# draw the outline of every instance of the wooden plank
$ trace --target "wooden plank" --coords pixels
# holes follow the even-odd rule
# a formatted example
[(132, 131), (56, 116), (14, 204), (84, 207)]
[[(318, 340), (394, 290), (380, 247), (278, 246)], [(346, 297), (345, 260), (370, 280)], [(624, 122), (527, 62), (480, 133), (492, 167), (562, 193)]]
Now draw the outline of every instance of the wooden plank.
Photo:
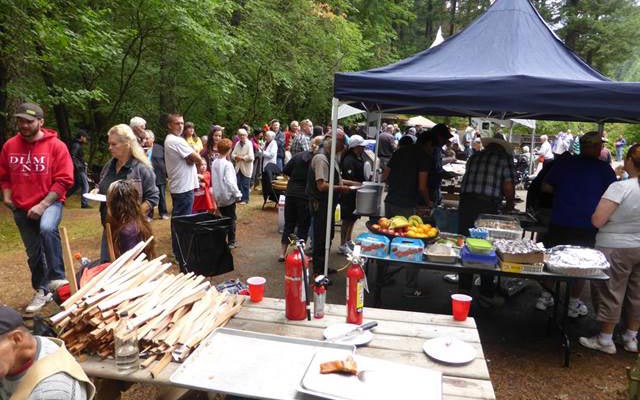
[[(186, 387), (181, 385), (177, 385), (170, 382), (170, 376), (176, 371), (180, 364), (172, 362), (160, 373), (158, 377), (152, 378), (148, 371), (142, 370), (137, 371), (131, 374), (120, 374), (118, 373), (113, 360), (98, 360), (94, 358), (90, 358), (80, 363), (87, 376), (131, 382), (137, 382), (164, 385), (169, 385), (177, 387)], [(490, 400), (495, 399), (495, 395), (490, 381), (488, 380), (443, 376), (443, 400), (469, 400), (473, 399)], [(203, 390), (197, 387), (186, 386), (187, 389)]]
[(110, 259), (112, 262), (116, 259), (115, 254), (113, 242), (113, 238), (110, 223), (106, 222), (105, 225), (105, 236), (108, 249), (108, 252)]
[[(484, 358), (479, 357), (470, 363), (459, 366), (443, 364), (431, 360), (422, 350), (423, 339), (414, 340), (416, 348), (409, 350), (392, 349), (379, 347), (379, 343), (387, 336), (376, 334), (373, 340), (366, 346), (357, 348), (357, 354), (370, 357), (436, 370), (446, 375), (476, 379), (489, 379), (489, 372)], [(296, 327), (251, 321), (240, 322), (234, 318), (226, 327), (257, 332), (318, 340), (322, 340), (322, 331), (316, 328), (297, 326)], [(481, 346), (477, 342), (475, 346)], [(410, 338), (401, 338), (405, 340)]]
[(65, 274), (69, 282), (70, 290), (71, 295), (75, 294), (78, 290), (78, 285), (76, 279), (76, 275), (74, 265), (74, 260), (72, 254), (69, 240), (67, 232), (66, 227), (61, 226), (59, 229), (62, 243), (63, 257), (64, 266), (65, 270)]
[[(378, 320), (378, 326), (372, 332), (394, 335), (413, 337), (419, 337), (425, 339), (433, 338), (445, 335), (454, 337), (467, 342), (474, 342), (479, 343), (480, 339), (477, 330), (463, 327), (451, 327), (442, 325), (420, 324), (405, 322)], [(283, 311), (270, 309), (245, 308), (245, 306), (234, 318), (241, 319), (277, 323), (288, 325), (303, 325), (319, 327), (323, 329), (331, 325), (344, 322), (344, 317), (329, 315), (325, 315), (324, 319), (313, 319), (310, 321), (290, 321), (286, 319)]]
[[(475, 319), (469, 318), (465, 321), (455, 321), (451, 315), (404, 311), (365, 307), (364, 313), (366, 320), (389, 320), (408, 321), (415, 323), (432, 324), (476, 329)], [(285, 307), (285, 303), (284, 299), (264, 298), (261, 302), (255, 303), (247, 301), (244, 308), (272, 309), (284, 311)], [(344, 305), (332, 304), (325, 304), (325, 314), (341, 316), (344, 318), (346, 314), (346, 308)]]
[(451, 396), (461, 397), (471, 399), (484, 399), (491, 400), (495, 399), (495, 395), (492, 384), (489, 380), (482, 380), (452, 377), (443, 377), (443, 394), (445, 399)]
[[(297, 325), (275, 324), (267, 322), (245, 320), (237, 318), (232, 318), (227, 326), (229, 328), (263, 333), (304, 338), (316, 340), (324, 340), (323, 333), (323, 328), (311, 326)], [(426, 339), (414, 337), (410, 337), (394, 335), (389, 335), (376, 332), (373, 339), (367, 346), (394, 351), (402, 351), (419, 353), (423, 353), (422, 347)], [(477, 351), (477, 358), (484, 359), (484, 356), (481, 344), (476, 342), (467, 342)]]

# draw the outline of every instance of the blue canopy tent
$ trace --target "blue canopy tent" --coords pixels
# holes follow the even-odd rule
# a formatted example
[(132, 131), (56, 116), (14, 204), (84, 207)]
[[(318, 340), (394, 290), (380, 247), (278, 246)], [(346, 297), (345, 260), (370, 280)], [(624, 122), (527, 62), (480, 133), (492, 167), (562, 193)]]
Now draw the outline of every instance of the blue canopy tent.
[[(476, 116), (503, 119), (520, 118), (524, 119), (605, 122), (621, 122), (640, 123), (640, 83), (613, 82), (592, 68), (576, 55), (557, 37), (528, 0), (497, 0), (488, 10), (462, 31), (437, 45), (399, 62), (379, 68), (357, 72), (335, 73), (332, 124), (337, 127), (337, 110), (340, 104), (347, 103), (370, 112), (418, 114), (452, 116)], [(330, 208), (332, 204), (333, 167), (330, 171)], [(327, 236), (325, 273), (328, 267), (329, 240)], [(333, 161), (335, 153), (335, 139), (331, 151)]]

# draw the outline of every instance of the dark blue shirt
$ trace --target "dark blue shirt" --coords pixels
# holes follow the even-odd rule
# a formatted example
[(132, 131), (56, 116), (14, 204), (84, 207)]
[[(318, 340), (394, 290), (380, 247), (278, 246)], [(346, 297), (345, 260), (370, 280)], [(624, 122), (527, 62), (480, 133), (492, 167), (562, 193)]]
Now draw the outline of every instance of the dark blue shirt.
[(600, 199), (610, 184), (616, 181), (616, 176), (610, 165), (597, 159), (593, 159), (580, 156), (573, 156), (565, 159), (558, 160), (548, 173), (545, 182), (553, 187), (554, 195), (551, 223), (557, 225), (565, 227), (588, 228), (594, 228), (591, 222), (591, 218)]

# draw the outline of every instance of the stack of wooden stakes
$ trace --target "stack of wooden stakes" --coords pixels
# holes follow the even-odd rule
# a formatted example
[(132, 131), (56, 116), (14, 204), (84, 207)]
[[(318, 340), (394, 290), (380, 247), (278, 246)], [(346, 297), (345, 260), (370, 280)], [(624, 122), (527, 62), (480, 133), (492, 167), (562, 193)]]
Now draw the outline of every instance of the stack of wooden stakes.
[(114, 355), (114, 330), (118, 323), (118, 314), (124, 311), (128, 312), (131, 322), (137, 328), (142, 357), (148, 357), (141, 363), (155, 378), (172, 360), (182, 361), (216, 328), (222, 326), (240, 310), (245, 297), (218, 292), (205, 277), (190, 273), (173, 275), (165, 272), (172, 264), (163, 262), (164, 255), (149, 261), (143, 251), (152, 238), (146, 242), (141, 242), (135, 247), (125, 253), (62, 304), (63, 311), (53, 316), (51, 320), (61, 331), (60, 338), (64, 340), (68, 348), (73, 354), (90, 353), (106, 358)]

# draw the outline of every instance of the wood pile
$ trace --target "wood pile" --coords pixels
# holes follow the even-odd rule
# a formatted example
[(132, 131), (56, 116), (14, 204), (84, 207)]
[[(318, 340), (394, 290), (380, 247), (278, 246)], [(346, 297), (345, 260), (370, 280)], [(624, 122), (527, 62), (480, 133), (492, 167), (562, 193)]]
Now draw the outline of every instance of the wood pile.
[(181, 362), (216, 328), (222, 326), (241, 309), (244, 297), (218, 292), (205, 277), (190, 273), (173, 275), (166, 272), (171, 263), (163, 263), (164, 255), (149, 261), (143, 251), (151, 238), (123, 254), (62, 304), (63, 311), (51, 317), (52, 323), (58, 327), (69, 351), (77, 355), (83, 353), (97, 354), (103, 359), (114, 355), (114, 330), (117, 326), (119, 313), (127, 311), (132, 325), (136, 327), (142, 357), (148, 357), (141, 364), (155, 377), (173, 360)]

